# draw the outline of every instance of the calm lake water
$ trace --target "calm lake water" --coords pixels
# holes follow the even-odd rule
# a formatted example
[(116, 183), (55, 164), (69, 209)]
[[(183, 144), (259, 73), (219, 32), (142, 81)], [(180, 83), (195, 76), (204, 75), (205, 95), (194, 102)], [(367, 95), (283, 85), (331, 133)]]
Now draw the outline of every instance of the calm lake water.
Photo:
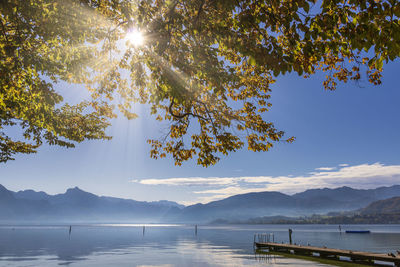
[(79, 266), (231, 266), (328, 266), (321, 263), (277, 256), (268, 256), (255, 254), (253, 248), (253, 239), (254, 233), (273, 233), (276, 242), (288, 242), (288, 228), (293, 229), (293, 241), (299, 244), (309, 244), (317, 246), (386, 253), (393, 252), (400, 249), (400, 225), (342, 225), (342, 230), (366, 229), (371, 230), (372, 234), (339, 234), (338, 225), (237, 225), (221, 226), (199, 225), (197, 235), (193, 225), (147, 225), (143, 234), (143, 225), (129, 224), (94, 224), (90, 225), (73, 225), (69, 236), (69, 225), (43, 226), (0, 226), (0, 266), (56, 266), (60, 265)]

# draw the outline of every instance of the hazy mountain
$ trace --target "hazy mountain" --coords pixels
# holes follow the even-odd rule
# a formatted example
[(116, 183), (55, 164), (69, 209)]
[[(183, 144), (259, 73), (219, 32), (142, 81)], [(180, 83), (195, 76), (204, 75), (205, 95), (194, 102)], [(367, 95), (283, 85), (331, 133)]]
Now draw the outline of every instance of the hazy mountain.
[(180, 209), (183, 205), (170, 201), (145, 202), (126, 199), (99, 196), (82, 190), (77, 187), (68, 189), (64, 194), (50, 195), (43, 192), (38, 192), (31, 190), (27, 190), (16, 192), (9, 191), (5, 187), (0, 185), (0, 220), (5, 220), (10, 221), (14, 220), (35, 221), (91, 221), (114, 222), (122, 221), (137, 222), (158, 222), (170, 210)]
[(49, 203), (44, 200), (38, 200), (34, 199), (27, 200), (23, 199), (19, 199), (14, 196), (14, 192), (7, 190), (4, 186), (0, 185), (0, 220), (19, 219), (17, 220), (24, 219), (30, 219), (34, 217), (39, 217), (43, 214), (45, 214), (49, 207)]
[(381, 200), (377, 201), (370, 204), (366, 207), (360, 210), (361, 215), (362, 214), (393, 214), (395, 213), (400, 214), (400, 197), (394, 197), (389, 199)]
[(325, 188), (323, 189), (313, 189), (302, 192), (303, 193), (294, 194), (293, 197), (297, 199), (303, 201), (307, 201), (311, 205), (315, 207), (321, 206), (322, 207), (327, 207), (330, 205), (332, 207), (339, 205), (345, 210), (357, 209), (364, 207), (372, 202), (379, 200), (390, 198), (396, 196), (400, 196), (400, 185), (396, 185), (391, 187), (381, 187), (374, 189), (369, 189), (365, 190), (361, 189), (355, 189), (348, 187), (342, 187), (334, 189)]
[(21, 199), (36, 200), (48, 200), (51, 196), (44, 192), (43, 191), (37, 192), (33, 190), (25, 190), (21, 191), (15, 192), (13, 194), (15, 198)]
[(174, 207), (181, 209), (185, 207), (184, 205), (177, 203), (173, 201), (163, 200), (159, 200), (161, 201), (153, 201), (149, 203), (161, 205), (165, 206)]
[(322, 215), (314, 214), (310, 216), (295, 217), (279, 216), (265, 216), (246, 219), (232, 219), (234, 220), (219, 219), (212, 221), (213, 224), (400, 224), (400, 197), (394, 197), (389, 199), (374, 201), (366, 207), (361, 209), (351, 211), (330, 213), (326, 215)]
[[(362, 190), (345, 187), (333, 189), (314, 189), (291, 195), (275, 192), (260, 192), (237, 195), (205, 204), (197, 204), (185, 207), (177, 203), (167, 200), (147, 202), (111, 197), (99, 196), (82, 190), (77, 187), (68, 189), (64, 194), (49, 195), (44, 192), (39, 192), (28, 190), (13, 192), (0, 185), (0, 220), (49, 221), (77, 221), (86, 222), (91, 221), (114, 222), (184, 222), (203, 223), (219, 219), (226, 220), (244, 220), (255, 217), (276, 216), (308, 216), (312, 214), (317, 214), (355, 210), (365, 207), (375, 201), (393, 197), (400, 196), (400, 186), (382, 187), (376, 189)], [(382, 209), (379, 202), (370, 208)], [(394, 199), (393, 206), (399, 205)]]
[(3, 204), (7, 202), (7, 201), (11, 201), (15, 200), (15, 199), (12, 192), (6, 189), (4, 186), (0, 185), (0, 204)]
[(233, 196), (225, 199), (204, 204), (196, 204), (182, 209), (180, 213), (168, 214), (165, 218), (170, 221), (201, 222), (207, 222), (220, 219), (225, 220), (243, 220), (256, 217), (285, 215), (283, 216), (302, 216), (339, 211), (348, 211), (362, 208), (375, 201), (396, 196), (400, 196), (400, 185), (389, 187), (382, 187), (375, 189), (364, 190), (347, 187), (342, 187), (334, 189), (314, 189), (305, 191), (291, 196), (277, 192), (267, 192), (251, 193)]
[[(184, 208), (178, 216), (173, 216), (168, 214), (167, 219), (171, 220), (197, 222), (207, 221), (220, 218), (229, 219), (243, 217), (245, 218), (254, 216), (254, 214), (264, 213), (267, 208), (272, 212), (283, 214), (287, 212), (287, 208), (291, 205), (295, 205), (295, 200), (289, 196), (278, 192), (262, 192), (260, 193), (251, 193), (232, 196), (225, 199), (204, 204), (197, 204)], [(281, 205), (281, 203), (286, 203), (286, 205)]]

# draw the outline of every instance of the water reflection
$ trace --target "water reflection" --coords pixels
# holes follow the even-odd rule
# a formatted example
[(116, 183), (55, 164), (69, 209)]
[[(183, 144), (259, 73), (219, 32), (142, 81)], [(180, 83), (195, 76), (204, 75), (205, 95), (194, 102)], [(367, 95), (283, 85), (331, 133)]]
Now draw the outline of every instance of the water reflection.
[(252, 226), (199, 226), (197, 235), (192, 225), (174, 225), (162, 226), (146, 225), (144, 234), (143, 225), (110, 226), (106, 225), (73, 225), (71, 233), (68, 226), (7, 226), (0, 227), (0, 265), (6, 264), (12, 266), (52, 266), (56, 265), (105, 266), (111, 265), (126, 266), (266, 266), (278, 264), (297, 266), (320, 266), (321, 264), (286, 258), (280, 256), (254, 255), (252, 242), (254, 233), (259, 232), (275, 233), (275, 240), (287, 242), (288, 238), (287, 229), (292, 227), (294, 242), (336, 248), (382, 252), (394, 251), (400, 247), (400, 226), (395, 226), (385, 231), (385, 226), (372, 226), (372, 234), (366, 235), (356, 235), (340, 234), (335, 226), (278, 226), (274, 225)]

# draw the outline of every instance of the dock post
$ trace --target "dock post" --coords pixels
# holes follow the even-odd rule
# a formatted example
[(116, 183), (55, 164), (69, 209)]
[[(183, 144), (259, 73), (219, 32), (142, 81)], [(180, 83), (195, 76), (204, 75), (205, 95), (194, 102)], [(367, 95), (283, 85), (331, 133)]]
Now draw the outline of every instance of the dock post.
[(292, 231), (293, 233), (292, 229), (290, 229), (288, 230), (289, 234), (289, 241), (291, 245), (292, 243)]
[(195, 226), (195, 234), (197, 237), (197, 223)]

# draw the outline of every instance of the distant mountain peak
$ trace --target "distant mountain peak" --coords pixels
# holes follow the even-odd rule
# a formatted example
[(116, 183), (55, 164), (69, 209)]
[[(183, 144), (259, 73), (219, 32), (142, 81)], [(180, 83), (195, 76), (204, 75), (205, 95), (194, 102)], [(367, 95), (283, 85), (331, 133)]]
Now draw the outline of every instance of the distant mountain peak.
[(0, 191), (7, 190), (8, 191), (4, 186), (0, 184)]
[(85, 191), (84, 191), (77, 186), (75, 186), (75, 187), (67, 189), (66, 192), (67, 193), (80, 192), (85, 193), (89, 193)]
[(10, 191), (2, 185), (0, 183), (0, 199), (12, 199), (14, 198), (12, 192)]
[(67, 191), (63, 194), (57, 195), (60, 196), (62, 198), (73, 199), (76, 201), (84, 199), (97, 199), (100, 197), (92, 193), (84, 191), (78, 187), (76, 186), (77, 187), (67, 189)]

